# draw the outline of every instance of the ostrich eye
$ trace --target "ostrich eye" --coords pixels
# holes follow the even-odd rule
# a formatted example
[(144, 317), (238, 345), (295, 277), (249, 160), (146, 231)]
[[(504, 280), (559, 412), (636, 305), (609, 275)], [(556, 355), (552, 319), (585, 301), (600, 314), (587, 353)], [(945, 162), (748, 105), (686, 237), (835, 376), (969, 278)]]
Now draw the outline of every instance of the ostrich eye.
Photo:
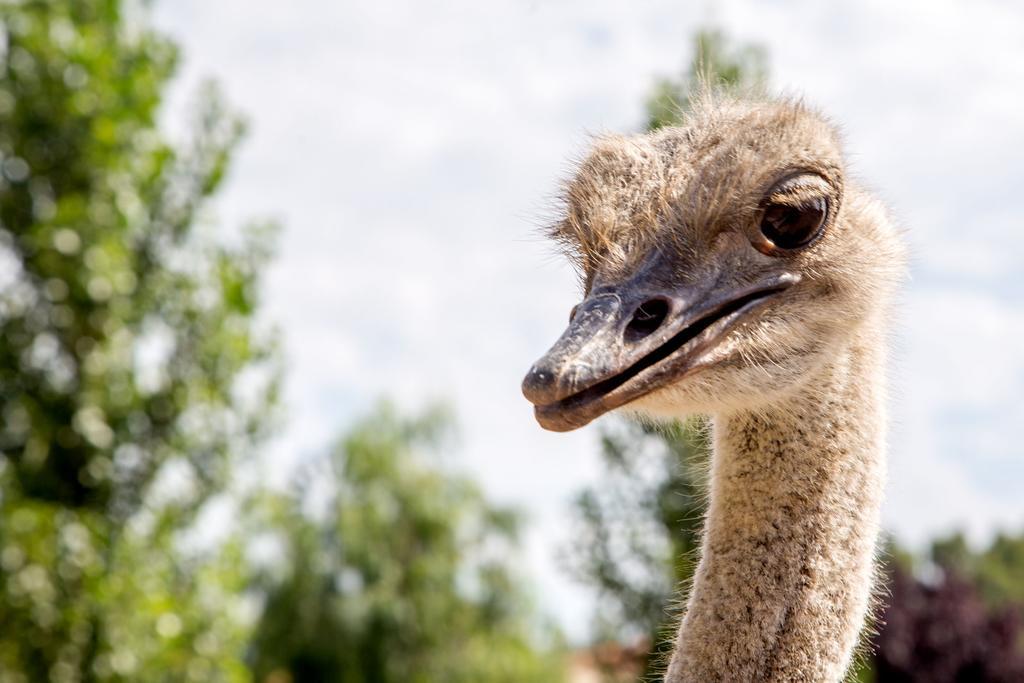
[(790, 250), (809, 245), (820, 233), (828, 214), (828, 200), (824, 197), (817, 197), (791, 204), (774, 202), (767, 205), (762, 216), (760, 230), (764, 237), (777, 249)]

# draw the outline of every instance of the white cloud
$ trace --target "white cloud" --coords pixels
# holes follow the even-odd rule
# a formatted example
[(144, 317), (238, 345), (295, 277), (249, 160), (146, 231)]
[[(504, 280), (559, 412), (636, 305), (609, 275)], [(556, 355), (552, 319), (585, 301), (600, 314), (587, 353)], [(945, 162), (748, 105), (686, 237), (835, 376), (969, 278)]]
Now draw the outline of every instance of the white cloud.
[(978, 536), (999, 525), (1024, 525), (1024, 505), (998, 477), (1024, 485), (1019, 445), (1022, 315), (1020, 272), (1024, 243), (1015, 195), (1024, 184), (1018, 156), (1024, 147), (1024, 46), (1024, 9), (1006, 2), (843, 3), (727, 1), (698, 13), (677, 2), (614, 3), (460, 2), (445, 4), (167, 0), (157, 5), (157, 21), (173, 33), (185, 50), (185, 68), (169, 110), (174, 114), (199, 76), (215, 76), (254, 124), (218, 208), (228, 224), (255, 215), (278, 215), (287, 226), (269, 284), (269, 313), (285, 330), (291, 370), (287, 396), (292, 421), (273, 453), (281, 462), (311, 453), (382, 393), (412, 406), (429, 397), (451, 398), (462, 421), (467, 465), (500, 500), (525, 505), (533, 515), (527, 556), (545, 599), (577, 636), (586, 631), (588, 595), (568, 584), (551, 559), (568, 528), (567, 498), (597, 470), (593, 432), (555, 436), (539, 431), (517, 389), (522, 372), (559, 332), (577, 293), (571, 272), (533, 235), (535, 219), (589, 131), (638, 129), (642, 122), (642, 103), (654, 76), (677, 72), (688, 56), (693, 29), (711, 19), (736, 38), (766, 44), (777, 86), (805, 94), (843, 123), (856, 169), (894, 205), (915, 242), (915, 278), (908, 296), (898, 379), (891, 494), (885, 518), (899, 532), (918, 540), (937, 530), (966, 525)]

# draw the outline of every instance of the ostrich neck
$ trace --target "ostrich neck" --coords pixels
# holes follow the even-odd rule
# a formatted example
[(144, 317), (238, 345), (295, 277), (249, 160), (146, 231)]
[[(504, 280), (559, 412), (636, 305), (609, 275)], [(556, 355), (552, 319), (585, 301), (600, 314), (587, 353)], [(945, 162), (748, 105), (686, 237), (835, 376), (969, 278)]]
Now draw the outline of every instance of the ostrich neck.
[(719, 415), (714, 418), (715, 449), (711, 467), (710, 500), (699, 566), (666, 679), (667, 683), (723, 681), (839, 681), (849, 665), (869, 604), (884, 477), (884, 421), (881, 353), (875, 340), (859, 339), (810, 377), (794, 393), (760, 411)]

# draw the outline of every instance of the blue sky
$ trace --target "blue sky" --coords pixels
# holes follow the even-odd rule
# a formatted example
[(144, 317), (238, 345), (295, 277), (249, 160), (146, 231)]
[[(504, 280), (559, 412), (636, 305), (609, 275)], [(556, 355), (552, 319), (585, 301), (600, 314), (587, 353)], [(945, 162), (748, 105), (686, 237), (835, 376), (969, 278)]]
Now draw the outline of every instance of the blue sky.
[(1024, 450), (1019, 439), (1024, 417), (1024, 219), (1020, 204), (1024, 177), (1024, 5), (994, 0), (818, 3), (807, 0), (684, 2), (539, 1), (359, 2), (240, 0), (165, 0), (156, 4), (155, 21), (181, 43), (185, 60), (165, 117), (172, 132), (199, 80), (213, 76), (251, 123), (251, 132), (211, 218), (229, 227), (252, 217), (278, 217), (285, 227), (267, 288), (267, 315), (284, 329), (288, 360), (287, 429), (268, 452), (268, 466), (276, 475), (311, 457), (380, 396), (390, 396), (412, 410), (437, 397), (452, 402), (463, 428), (459, 461), (497, 501), (519, 505), (531, 519), (523, 558), (543, 602), (575, 636), (584, 635), (592, 597), (560, 574), (553, 557), (570, 532), (570, 497), (600, 473), (594, 428), (560, 436), (539, 430), (517, 385), (529, 364), (559, 333), (578, 294), (572, 272), (535, 233), (556, 187), (593, 132), (638, 130), (644, 121), (642, 103), (655, 77), (676, 73), (689, 58), (694, 30), (719, 26), (736, 41), (760, 43), (768, 52), (774, 87), (803, 95), (842, 124), (855, 174), (889, 202), (912, 242), (913, 265), (894, 338), (890, 478), (885, 526), (911, 544), (958, 527), (980, 543), (997, 530), (1024, 528)]

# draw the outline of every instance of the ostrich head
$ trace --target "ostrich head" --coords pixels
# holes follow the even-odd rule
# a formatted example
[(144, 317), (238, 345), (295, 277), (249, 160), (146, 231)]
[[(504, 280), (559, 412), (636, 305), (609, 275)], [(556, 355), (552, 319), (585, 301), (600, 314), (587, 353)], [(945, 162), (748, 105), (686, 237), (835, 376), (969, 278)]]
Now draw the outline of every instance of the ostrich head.
[(578, 266), (585, 297), (572, 311), (568, 329), (528, 373), (522, 387), (543, 427), (560, 431), (578, 428), (604, 413), (623, 406), (652, 416), (757, 408), (812, 377), (814, 368), (874, 317), (900, 269), (899, 242), (876, 203), (849, 181), (836, 132), (824, 119), (799, 103), (707, 100), (695, 108), (686, 125), (637, 136), (600, 138), (565, 189), (565, 212), (551, 232)]

